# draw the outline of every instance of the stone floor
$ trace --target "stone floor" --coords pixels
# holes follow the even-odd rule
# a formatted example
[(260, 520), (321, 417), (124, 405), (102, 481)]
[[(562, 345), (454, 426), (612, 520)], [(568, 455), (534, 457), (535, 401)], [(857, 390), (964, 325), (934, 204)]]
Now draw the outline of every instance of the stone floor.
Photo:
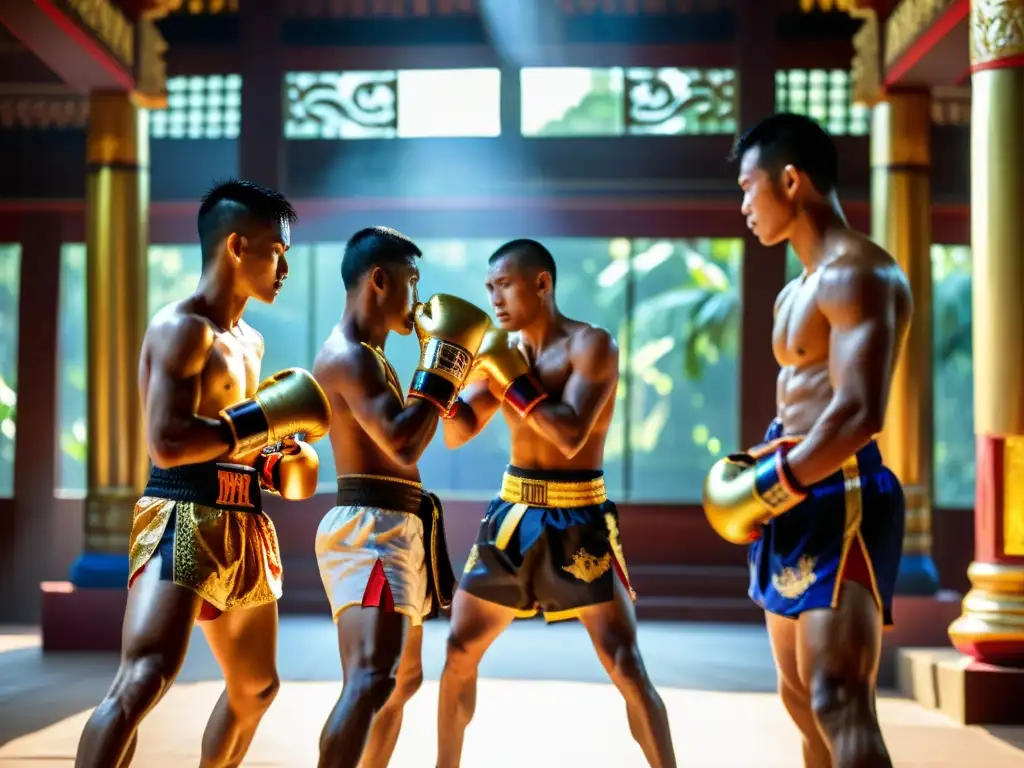
[[(614, 768), (643, 768), (643, 757), (630, 738), (621, 703), (592, 654), (583, 630), (573, 623), (548, 627), (537, 621), (519, 623), (497, 642), (483, 665), (477, 716), (468, 732), (463, 764), (468, 768), (555, 767), (578, 765)], [(641, 627), (641, 642), (647, 665), (664, 698), (670, 714), (679, 764), (696, 768), (799, 767), (799, 741), (774, 693), (774, 670), (764, 631), (757, 627), (651, 623)], [(0, 629), (0, 766), (70, 767), (81, 727), (113, 675), (117, 660), (110, 656), (67, 655), (42, 657), (37, 634), (33, 630)], [(340, 668), (330, 619), (286, 618), (282, 623), (280, 658), (283, 689), (256, 736), (245, 766), (315, 766), (317, 735), (338, 693)], [(958, 725), (903, 698), (886, 693), (878, 707), (896, 767), (1024, 768), (1024, 729), (989, 730)], [(158, 768), (196, 765), (201, 731), (208, 713), (221, 690), (218, 671), (199, 631), (178, 684), (143, 724), (135, 766)], [(424, 650), (426, 684), (408, 707), (404, 729), (392, 763), (395, 768), (424, 768), (433, 764), (436, 695), (446, 626), (435, 622), (427, 627)], [(519, 736), (513, 749), (507, 731), (511, 719)]]

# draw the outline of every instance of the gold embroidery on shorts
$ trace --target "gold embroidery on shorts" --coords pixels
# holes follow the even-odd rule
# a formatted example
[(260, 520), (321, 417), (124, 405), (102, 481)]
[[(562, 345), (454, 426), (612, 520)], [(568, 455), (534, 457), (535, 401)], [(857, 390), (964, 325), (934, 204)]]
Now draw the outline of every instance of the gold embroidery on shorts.
[(587, 583), (591, 583), (600, 577), (611, 568), (611, 553), (606, 553), (600, 558), (590, 554), (585, 549), (581, 548), (573, 555), (573, 563), (569, 566), (562, 566), (563, 570), (571, 574), (578, 579)]
[(479, 559), (479, 552), (476, 544), (474, 544), (469, 552), (463, 571), (466, 574), (470, 573), (477, 563)]
[(219, 493), (216, 505), (237, 508), (254, 508), (250, 488), (252, 476), (247, 473), (218, 469)]
[(802, 596), (816, 581), (817, 577), (814, 571), (817, 559), (808, 555), (804, 555), (800, 558), (796, 567), (786, 567), (778, 574), (772, 574), (772, 583), (778, 593), (786, 599), (796, 599)]

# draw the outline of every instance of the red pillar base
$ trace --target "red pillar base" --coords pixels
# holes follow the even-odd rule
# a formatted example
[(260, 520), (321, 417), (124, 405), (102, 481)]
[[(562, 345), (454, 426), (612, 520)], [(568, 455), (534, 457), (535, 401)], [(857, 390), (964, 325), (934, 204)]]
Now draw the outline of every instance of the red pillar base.
[(900, 692), (924, 706), (941, 711), (955, 721), (964, 725), (1024, 725), (1024, 670), (998, 667), (978, 662), (951, 649), (904, 648), (898, 652), (897, 687)]
[(77, 588), (69, 582), (43, 582), (41, 586), (42, 596), (42, 652), (120, 652), (122, 626), (127, 599), (127, 589), (97, 589)]

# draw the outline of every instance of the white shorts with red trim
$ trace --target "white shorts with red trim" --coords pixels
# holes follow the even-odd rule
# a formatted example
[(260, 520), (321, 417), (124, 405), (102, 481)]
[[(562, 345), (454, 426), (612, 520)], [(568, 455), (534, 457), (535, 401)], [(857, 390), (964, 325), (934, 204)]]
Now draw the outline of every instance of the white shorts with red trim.
[(379, 608), (404, 614), (410, 618), (413, 626), (418, 626), (431, 611), (432, 601), (428, 588), (423, 526), (416, 514), (361, 506), (341, 506), (330, 509), (319, 524), (315, 540), (315, 549), (319, 570), (335, 622), (345, 609), (355, 606)]

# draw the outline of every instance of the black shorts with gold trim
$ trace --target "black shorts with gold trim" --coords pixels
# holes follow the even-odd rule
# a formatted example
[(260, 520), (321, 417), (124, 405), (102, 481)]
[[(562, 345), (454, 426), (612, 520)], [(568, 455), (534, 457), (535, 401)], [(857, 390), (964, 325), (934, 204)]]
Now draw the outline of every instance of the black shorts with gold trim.
[(256, 470), (247, 466), (209, 462), (166, 469), (153, 468), (144, 494), (135, 505), (129, 545), (129, 587), (155, 556), (159, 556), (160, 578), (188, 588), (205, 601), (199, 619), (214, 619), (222, 611), (255, 606), (275, 601), (281, 597), (282, 572), (279, 545), (273, 523), (261, 506), (261, 493)]
[(548, 622), (576, 618), (583, 608), (612, 601), (615, 593), (615, 579), (620, 579), (633, 597), (620, 541), (617, 507), (607, 498), (602, 470), (569, 471), (526, 470), (509, 465), (504, 475), (501, 492), (490, 504), (466, 564), (458, 587), (477, 597), (515, 610), (518, 618), (532, 617), (541, 611)]

